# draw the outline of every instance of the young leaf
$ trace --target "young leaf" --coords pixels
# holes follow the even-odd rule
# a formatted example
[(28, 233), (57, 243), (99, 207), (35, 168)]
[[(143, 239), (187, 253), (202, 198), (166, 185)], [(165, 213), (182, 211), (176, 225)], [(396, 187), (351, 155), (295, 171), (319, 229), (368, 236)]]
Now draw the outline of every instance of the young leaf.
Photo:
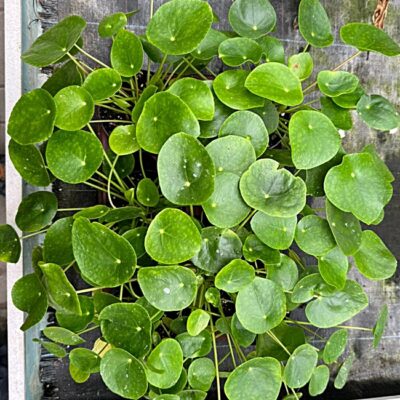
[(237, 316), (243, 327), (253, 333), (260, 334), (272, 329), (281, 323), (286, 313), (286, 299), (283, 291), (280, 286), (267, 279), (256, 277), (251, 284), (244, 287), (238, 294), (236, 304), (236, 310)]
[(50, 224), (57, 213), (58, 205), (57, 198), (52, 192), (42, 191), (34, 192), (24, 198), (19, 206), (15, 219), (17, 225), (22, 231), (29, 232), (36, 232)]
[(188, 371), (188, 381), (190, 386), (194, 389), (200, 390), (207, 391), (209, 390), (215, 378), (215, 367), (213, 361), (208, 358), (200, 358), (193, 361), (190, 365)]
[(101, 38), (111, 37), (115, 35), (127, 25), (127, 14), (120, 12), (119, 12), (106, 16), (101, 20), (99, 24), (98, 29), (99, 34)]
[(387, 325), (389, 314), (388, 310), (388, 306), (385, 304), (381, 309), (379, 313), (378, 317), (373, 329), (373, 337), (374, 335), (373, 344), (374, 348), (378, 347), (383, 335), (385, 329)]
[(312, 374), (309, 385), (309, 394), (312, 396), (317, 396), (321, 394), (325, 391), (327, 386), (329, 382), (329, 372), (330, 374), (329, 368), (325, 365), (319, 365), (319, 366), (315, 368)]
[(344, 329), (341, 329), (336, 331), (330, 336), (325, 345), (323, 352), (323, 361), (327, 364), (331, 364), (337, 361), (338, 358), (342, 355), (346, 348), (348, 337), (348, 330)]
[(361, 244), (357, 252), (353, 255), (356, 266), (360, 273), (367, 277), (370, 280), (383, 280), (392, 277), (397, 268), (397, 260), (377, 234), (370, 230), (362, 231)]
[(18, 235), (12, 226), (7, 224), (2, 224), (0, 227), (0, 261), (8, 263), (17, 263), (20, 257), (21, 251), (21, 244)]
[(255, 399), (272, 400), (276, 400), (279, 394), (282, 382), (281, 371), (281, 366), (278, 361), (270, 357), (263, 358), (255, 358), (245, 362), (235, 369), (229, 376), (226, 382), (224, 390), (226, 395), (229, 400)]
[(140, 203), (148, 207), (154, 207), (158, 204), (160, 197), (157, 186), (152, 180), (148, 178), (143, 178), (145, 179), (140, 180), (137, 186), (136, 193), (137, 198)]
[(248, 76), (245, 83), (245, 87), (252, 93), (256, 95), (276, 102), (284, 105), (293, 106), (300, 104), (303, 100), (303, 94), (299, 78), (286, 66), (282, 64), (274, 62), (270, 62), (256, 67)]
[(102, 334), (105, 340), (113, 346), (124, 349), (134, 356), (139, 358), (144, 356), (149, 353), (151, 346), (151, 323), (150, 318), (146, 310), (141, 305), (130, 303), (117, 303), (106, 306), (101, 312), (99, 316), (99, 320)]
[(192, 311), (188, 318), (187, 323), (187, 329), (188, 333), (192, 336), (196, 336), (200, 334), (208, 325), (210, 320), (210, 315), (205, 311), (201, 309), (197, 309), (193, 311)]
[(175, 55), (181, 55), (189, 53), (196, 49), (204, 38), (211, 27), (213, 19), (212, 9), (206, 2), (198, 0), (174, 0), (162, 5), (155, 14), (148, 24), (146, 33), (148, 40), (166, 54)]
[(176, 339), (179, 343), (182, 349), (183, 355), (186, 358), (194, 358), (207, 356), (210, 352), (212, 348), (212, 338), (210, 332), (207, 330), (203, 330), (200, 334), (196, 336), (192, 336), (185, 332), (176, 336)]
[(140, 148), (136, 138), (136, 130), (135, 125), (120, 125), (114, 128), (109, 137), (109, 145), (111, 150), (117, 155), (124, 155), (131, 154), (137, 152)]
[(255, 64), (259, 62), (262, 54), (262, 49), (260, 45), (254, 40), (247, 38), (236, 37), (227, 39), (220, 44), (218, 49), (219, 57), (223, 62), (224, 64), (232, 67), (236, 67), (248, 62)]
[(118, 348), (113, 348), (108, 351), (101, 360), (100, 367), (100, 374), (106, 386), (114, 393), (122, 397), (130, 399), (137, 400), (144, 396), (147, 391), (148, 386), (145, 369), (140, 361), (126, 351)]
[[(72, 233), (72, 238), (73, 252), (79, 268), (83, 275), (92, 281), (94, 285), (99, 286), (116, 287), (128, 281), (134, 273), (136, 265), (136, 256), (134, 250), (127, 240), (117, 234), (108, 228), (98, 223), (91, 223), (85, 218), (79, 217), (74, 223)], [(98, 260), (101, 260), (100, 265)]]
[(178, 205), (189, 205), (202, 204), (210, 197), (214, 190), (215, 168), (213, 161), (201, 142), (192, 136), (185, 133), (177, 133), (167, 140), (161, 150), (157, 162), (157, 168), (160, 184), (162, 194), (171, 202)]
[(141, 148), (151, 153), (159, 153), (162, 147), (169, 137), (178, 132), (185, 132), (195, 137), (199, 136), (200, 132), (200, 128), (197, 119), (188, 106), (178, 97), (168, 92), (161, 92), (153, 95), (145, 104), (143, 110), (137, 123), (136, 132), (138, 142)]
[(298, 269), (295, 262), (291, 258), (284, 254), (280, 254), (280, 265), (267, 265), (267, 277), (274, 282), (282, 287), (286, 291), (292, 290), (298, 279)]
[(148, 357), (146, 365), (147, 366), (146, 373), (148, 381), (150, 384), (158, 388), (164, 389), (169, 388), (175, 384), (176, 384), (180, 377), (183, 366), (183, 356), (181, 347), (177, 341), (169, 338), (164, 340), (154, 348)]
[[(269, 136), (265, 125), (261, 117), (255, 113), (250, 111), (237, 111), (226, 118), (219, 131), (219, 136), (223, 137), (229, 135), (239, 136), (245, 138), (254, 148), (256, 157), (261, 156), (265, 151), (269, 142)], [(243, 164), (240, 175), (247, 169), (250, 164)], [(217, 141), (212, 141), (206, 148), (213, 147)], [(239, 152), (244, 153), (244, 149)], [(242, 145), (243, 149), (246, 146)], [(231, 171), (236, 173), (235, 171)]]
[(51, 327), (47, 327), (43, 329), (43, 334), (49, 339), (53, 341), (61, 344), (74, 346), (86, 342), (80, 336), (62, 327), (53, 326)]
[(325, 281), (330, 285), (340, 289), (344, 287), (346, 282), (348, 269), (349, 267), (347, 258), (340, 249), (340, 248), (336, 246), (323, 256), (318, 257), (318, 268), (321, 275)]
[(189, 306), (194, 300), (197, 290), (197, 282), (195, 274), (189, 268), (178, 266), (158, 266), (156, 267), (148, 267), (140, 269), (138, 275), (138, 281), (141, 289), (145, 297), (151, 305), (162, 311), (179, 311)]
[(92, 97), (94, 101), (100, 101), (108, 98), (112, 96), (119, 91), (122, 85), (122, 80), (120, 75), (117, 71), (110, 68), (102, 68), (92, 71), (86, 78), (82, 86), (89, 92)]
[(300, 33), (308, 43), (315, 47), (321, 48), (330, 46), (333, 42), (334, 39), (332, 34), (330, 20), (319, 0), (301, 0), (299, 8), (298, 20)]
[(240, 190), (244, 200), (249, 206), (265, 213), (271, 216), (280, 217), (292, 217), (298, 214), (304, 208), (306, 195), (306, 187), (304, 181), (299, 177), (295, 177), (288, 171), (284, 169), (278, 169), (279, 165), (276, 161), (269, 159), (260, 159), (253, 163), (247, 171), (242, 176), (240, 183)]
[(341, 366), (337, 375), (334, 382), (334, 387), (337, 389), (342, 389), (345, 385), (347, 381), (355, 356), (352, 352), (349, 357), (345, 360)]
[(313, 60), (311, 56), (308, 52), (302, 53), (292, 55), (288, 60), (288, 66), (291, 71), (302, 81), (310, 77), (312, 73), (314, 65)]
[(92, 373), (97, 373), (100, 369), (100, 357), (94, 352), (88, 349), (84, 348), (76, 348), (71, 351), (69, 355), (69, 371), (74, 381), (78, 383), (83, 383), (87, 381)]
[(84, 19), (76, 15), (72, 15), (65, 18), (42, 34), (22, 56), (22, 60), (27, 63), (36, 67), (44, 67), (55, 63), (63, 58), (73, 47), (77, 42), (86, 26)]
[(264, 99), (250, 92), (245, 86), (246, 79), (249, 75), (249, 72), (244, 70), (227, 70), (218, 75), (213, 82), (213, 88), (216, 95), (221, 102), (232, 109), (239, 110), (243, 110), (261, 107), (264, 105)]
[(357, 76), (351, 73), (343, 71), (331, 71), (319, 71), (317, 79), (318, 87), (322, 93), (329, 97), (336, 97), (345, 94), (352, 93), (357, 88), (359, 84), (359, 80)]
[(230, 262), (219, 271), (215, 278), (215, 284), (218, 289), (223, 290), (229, 293), (234, 293), (239, 291), (249, 284), (254, 280), (255, 276), (255, 272), (253, 267), (244, 260), (237, 259)]
[(55, 102), (50, 94), (45, 89), (36, 89), (21, 96), (13, 108), (9, 120), (7, 128), (7, 132), (10, 137), (15, 140), (18, 144), (23, 145), (33, 144), (45, 141), (52, 135), (56, 116), (56, 107)]
[(193, 221), (189, 216), (180, 210), (176, 209), (166, 208), (156, 215), (148, 229), (145, 240), (145, 247), (148, 254), (155, 260), (163, 264), (177, 264), (188, 260), (194, 256), (200, 249), (201, 243), (201, 238), (200, 233)]
[(36, 273), (28, 274), (17, 280), (12, 289), (11, 296), (14, 306), (20, 310), (27, 313), (28, 315), (20, 330), (25, 331), (40, 322), (46, 313), (48, 305), (46, 291), (40, 279)]

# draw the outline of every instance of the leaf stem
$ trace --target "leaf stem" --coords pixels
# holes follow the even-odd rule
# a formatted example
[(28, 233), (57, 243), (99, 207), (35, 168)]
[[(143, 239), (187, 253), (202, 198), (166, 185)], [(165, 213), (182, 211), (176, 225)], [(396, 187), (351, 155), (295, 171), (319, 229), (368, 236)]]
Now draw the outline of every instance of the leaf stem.
[(143, 163), (143, 153), (141, 148), (139, 151), (139, 160), (141, 171), (144, 179), (145, 177), (146, 179), (146, 175)]
[(30, 238), (43, 233), (47, 232), (48, 228), (45, 229), (37, 232), (36, 232), (23, 236), (22, 236), (18, 239), (22, 240)]
[(183, 57), (183, 58), (192, 70), (196, 72), (199, 76), (205, 80), (209, 80), (208, 79), (205, 75), (201, 73), (201, 71), (196, 68), (186, 57)]
[(240, 224), (236, 230), (237, 231), (244, 227), (247, 223), (254, 215), (257, 211), (258, 210), (253, 210), (244, 221)]
[(78, 211), (85, 209), (83, 208), (60, 208), (59, 207), (58, 212), (63, 212)]
[(286, 353), (290, 356), (291, 356), (291, 352), (287, 349), (287, 347), (270, 331), (265, 332), (280, 346), (281, 346)]
[(104, 63), (88, 53), (76, 44), (75, 43), (75, 47), (79, 50), (79, 52), (83, 54), (90, 59), (100, 65), (104, 67), (105, 68), (110, 68), (109, 66)]
[[(216, 377), (217, 385), (217, 400), (221, 400), (221, 388), (219, 372), (219, 368), (218, 353), (215, 335), (214, 324), (212, 320), (212, 318), (210, 318), (210, 323), (212, 336), (214, 355), (214, 360)], [(210, 307), (208, 304), (208, 310), (210, 313)]]
[(96, 103), (96, 106), (98, 106), (115, 112), (118, 113), (130, 115), (127, 111), (119, 109), (99, 103)]
[(89, 73), (77, 59), (72, 55), (68, 52), (67, 54), (68, 56), (77, 66), (84, 74), (89, 74)]

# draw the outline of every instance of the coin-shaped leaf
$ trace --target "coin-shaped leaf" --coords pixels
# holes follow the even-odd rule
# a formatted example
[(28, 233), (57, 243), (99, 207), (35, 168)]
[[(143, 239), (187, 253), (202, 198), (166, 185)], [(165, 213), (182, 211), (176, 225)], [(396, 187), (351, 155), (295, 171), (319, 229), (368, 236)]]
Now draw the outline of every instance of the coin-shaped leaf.
[(138, 258), (142, 257), (145, 253), (145, 245), (144, 247), (145, 238), (147, 231), (147, 227), (138, 227), (127, 231), (122, 235), (131, 245), (133, 247)]
[(115, 128), (111, 133), (109, 137), (109, 145), (111, 149), (115, 154), (120, 155), (125, 155), (134, 153), (140, 149), (136, 137), (136, 130), (135, 125), (120, 125)]
[(179, 205), (187, 205), (200, 204), (206, 201), (213, 192), (214, 188), (215, 170), (214, 164), (210, 156), (202, 144), (194, 137), (185, 133), (179, 133), (174, 135), (165, 143), (160, 152), (157, 163), (157, 167), (161, 191), (166, 198), (173, 203)]
[(217, 30), (211, 28), (207, 33), (204, 38), (197, 47), (191, 54), (195, 59), (203, 60), (205, 61), (210, 59), (218, 55), (218, 48), (221, 42), (222, 42), (228, 38), (226, 34)]
[(154, 95), (146, 102), (137, 124), (136, 132), (139, 145), (145, 150), (152, 153), (158, 153), (169, 137), (178, 132), (184, 132), (195, 137), (199, 136), (200, 132), (199, 124), (195, 116), (190, 109), (189, 106), (178, 97), (168, 92), (162, 92)]
[(191, 218), (181, 210), (176, 209), (166, 208), (155, 216), (148, 229), (145, 240), (145, 247), (148, 254), (155, 260), (164, 264), (174, 264), (183, 262), (188, 260), (196, 254), (200, 250), (201, 242), (201, 237), (199, 231)]
[(340, 136), (335, 126), (329, 118), (320, 112), (307, 110), (305, 111), (299, 111), (294, 114), (290, 120), (289, 125), (289, 133), (292, 152), (292, 160), (297, 169), (309, 169), (320, 165), (332, 159), (337, 153), (341, 144)]
[(74, 220), (75, 219), (79, 217), (84, 217), (90, 219), (97, 219), (103, 216), (111, 210), (106, 206), (104, 205), (96, 205), (89, 207), (85, 208), (80, 211), (76, 212), (73, 216)]
[(101, 38), (111, 37), (115, 35), (122, 29), (126, 26), (127, 22), (127, 14), (120, 12), (115, 13), (105, 17), (100, 21), (98, 29), (99, 34)]
[(8, 135), (18, 143), (24, 145), (38, 143), (46, 140), (52, 135), (56, 116), (56, 107), (55, 102), (50, 94), (45, 89), (35, 89), (33, 91), (23, 94), (14, 106), (9, 119), (7, 130)]
[(280, 254), (278, 250), (270, 248), (261, 241), (257, 236), (253, 234), (249, 234), (246, 238), (243, 247), (243, 254), (245, 259), (250, 262), (254, 262), (260, 260), (266, 265), (279, 265), (280, 261)]
[(178, 342), (173, 339), (165, 339), (153, 349), (149, 356), (148, 356), (146, 364), (147, 368), (146, 372), (147, 378), (150, 384), (158, 388), (164, 389), (169, 388), (174, 385), (178, 381), (182, 371), (183, 365), (183, 357), (182, 350)]
[(359, 84), (359, 80), (357, 76), (351, 73), (343, 71), (333, 71), (325, 70), (318, 73), (317, 81), (320, 91), (324, 94), (329, 97), (335, 97), (340, 95), (347, 94), (353, 92), (357, 88)]
[(231, 321), (231, 327), (230, 325), (232, 336), (237, 343), (241, 346), (246, 348), (252, 345), (257, 335), (245, 329), (242, 325), (237, 317), (236, 313), (232, 316)]
[(320, 48), (330, 46), (334, 40), (331, 29), (331, 24), (324, 8), (319, 0), (301, 0), (299, 8), (298, 23), (300, 32), (304, 39), (313, 46)]
[(57, 62), (65, 56), (73, 47), (77, 42), (86, 26), (86, 23), (84, 19), (75, 15), (67, 17), (41, 35), (22, 56), (23, 61), (31, 65), (38, 67), (44, 67)]
[(200, 334), (196, 336), (192, 336), (185, 332), (177, 335), (176, 339), (179, 343), (181, 347), (185, 358), (194, 358), (207, 356), (210, 352), (212, 348), (212, 338), (210, 332), (207, 330), (203, 330)]
[(103, 357), (100, 364), (100, 374), (106, 386), (114, 393), (124, 398), (137, 400), (143, 397), (147, 391), (148, 386), (145, 369), (140, 361), (126, 351), (118, 348), (114, 348), (109, 350)]
[(332, 334), (327, 341), (324, 348), (323, 353), (323, 360), (326, 364), (330, 364), (336, 362), (338, 358), (342, 355), (346, 348), (348, 337), (348, 330), (344, 329), (339, 329)]
[(324, 255), (318, 258), (318, 265), (319, 271), (324, 280), (329, 284), (341, 290), (345, 285), (349, 266), (347, 257), (346, 257), (338, 246), (336, 246)]
[(226, 395), (229, 400), (255, 399), (272, 400), (276, 400), (279, 394), (282, 382), (281, 369), (281, 365), (276, 359), (269, 357), (263, 358), (255, 358), (245, 362), (235, 369), (229, 376), (226, 382), (224, 390)]
[(189, 306), (194, 300), (197, 290), (197, 283), (195, 274), (189, 268), (178, 266), (159, 266), (155, 267), (148, 267), (139, 269), (138, 278), (140, 287), (145, 297), (149, 302), (153, 306), (160, 310), (167, 311), (179, 311)]
[[(72, 233), (72, 242), (74, 255), (82, 274), (96, 285), (101, 286), (113, 287), (118, 286), (128, 281), (135, 271), (136, 263), (136, 256), (134, 250), (127, 240), (117, 234), (110, 229), (98, 223), (90, 223), (88, 219), (79, 216), (74, 223)], [(98, 260), (102, 260), (100, 264)]]
[(60, 90), (68, 86), (75, 85), (81, 86), (82, 82), (82, 76), (80, 71), (76, 64), (72, 60), (67, 62), (59, 67), (54, 69), (52, 74), (42, 86), (42, 88), (49, 92), (52, 96), (56, 95)]
[(280, 63), (272, 62), (263, 64), (255, 68), (246, 79), (245, 86), (249, 91), (256, 95), (276, 102), (284, 105), (293, 106), (300, 104), (303, 100), (303, 94), (300, 79), (286, 66)]
[(34, 192), (24, 198), (19, 206), (15, 219), (17, 225), (22, 231), (29, 232), (33, 232), (38, 231), (51, 223), (57, 212), (58, 206), (57, 198), (52, 192), (42, 191)]
[(355, 22), (344, 25), (340, 30), (340, 36), (343, 42), (357, 48), (362, 51), (371, 51), (380, 53), (387, 56), (396, 56), (400, 54), (400, 47), (385, 31), (367, 23), (359, 23)]
[(321, 97), (320, 101), (321, 105), (321, 112), (325, 114), (333, 123), (338, 129), (346, 130), (350, 130), (353, 126), (352, 117), (350, 111), (337, 105), (331, 98), (325, 97)]
[(388, 306), (385, 304), (381, 309), (379, 313), (378, 317), (373, 329), (373, 337), (374, 335), (373, 344), (374, 348), (378, 347), (379, 344), (382, 338), (384, 332), (387, 325), (389, 314), (388, 310)]
[(237, 317), (245, 329), (257, 334), (263, 333), (279, 325), (282, 321), (286, 313), (286, 299), (282, 288), (275, 283), (267, 279), (256, 277), (252, 283), (240, 290), (237, 297), (236, 308)]
[(75, 348), (70, 352), (69, 357), (69, 371), (71, 375), (75, 382), (80, 383), (87, 381), (92, 373), (96, 373), (99, 372), (100, 366), (100, 362), (101, 358), (95, 352), (85, 348)]
[(203, 138), (212, 138), (218, 136), (219, 131), (222, 124), (225, 120), (233, 111), (233, 110), (229, 108), (221, 102), (218, 98), (214, 97), (215, 109), (214, 117), (212, 121), (200, 121), (200, 128), (201, 132), (200, 137)]
[(256, 0), (251, 2), (244, 0), (236, 0), (229, 9), (229, 22), (235, 32), (242, 36), (255, 39), (260, 37), (273, 30), (276, 23), (276, 14), (274, 9), (268, 0)]
[(264, 105), (264, 99), (250, 92), (245, 86), (246, 79), (249, 75), (249, 72), (244, 70), (228, 70), (218, 75), (213, 82), (213, 88), (216, 95), (223, 104), (233, 109), (239, 110), (243, 110), (261, 107)]
[(364, 309), (368, 304), (368, 299), (362, 287), (355, 281), (347, 280), (345, 287), (341, 290), (326, 295), (322, 294), (315, 300), (309, 303), (306, 308), (306, 315), (309, 321), (315, 326), (321, 328), (327, 328), (336, 326), (350, 319)]
[[(219, 136), (241, 136), (250, 142), (254, 148), (257, 157), (261, 156), (265, 151), (269, 142), (269, 137), (267, 129), (261, 117), (255, 113), (250, 111), (237, 111), (228, 117), (221, 126), (219, 133)], [(241, 171), (242, 172), (247, 169), (250, 164), (244, 164)], [(215, 146), (214, 141), (209, 144), (207, 148)], [(245, 147), (245, 144), (240, 147)], [(245, 149), (243, 149), (242, 154), (243, 154)], [(231, 171), (236, 173), (235, 171)]]
[(230, 262), (219, 271), (215, 278), (215, 284), (218, 289), (223, 290), (229, 293), (233, 293), (237, 292), (242, 289), (253, 281), (255, 277), (255, 272), (253, 267), (244, 260), (237, 259)]
[(120, 74), (116, 71), (110, 68), (102, 68), (92, 71), (86, 78), (83, 84), (83, 86), (91, 95), (94, 101), (98, 101), (103, 100), (112, 96), (121, 88), (122, 84), (122, 80)]
[(280, 264), (276, 265), (267, 265), (267, 277), (271, 280), (279, 285), (286, 291), (292, 290), (296, 283), (298, 279), (299, 274), (298, 269), (295, 262), (291, 258), (284, 254), (280, 254)]
[(265, 61), (270, 62), (274, 62), (285, 63), (285, 56), (283, 42), (278, 39), (272, 36), (265, 35), (257, 39), (257, 43), (261, 46), (262, 50), (262, 57)]
[(18, 262), (21, 252), (21, 244), (18, 235), (12, 226), (7, 224), (2, 224), (0, 227), (0, 261), (8, 263), (14, 263)]
[(297, 303), (305, 303), (312, 299), (316, 295), (322, 295), (327, 296), (335, 292), (336, 290), (335, 288), (327, 284), (323, 279), (320, 274), (316, 273), (311, 273), (302, 278), (295, 286), (291, 297), (291, 301)]
[(325, 192), (330, 202), (343, 211), (350, 212), (363, 222), (369, 224), (378, 218), (386, 204), (390, 201), (393, 191), (387, 172), (377, 167), (377, 162), (372, 154), (363, 152), (344, 156), (341, 164), (332, 168), (326, 175), (324, 186)]
[(145, 179), (140, 180), (137, 186), (136, 193), (138, 201), (142, 204), (148, 207), (154, 207), (158, 204), (160, 195), (159, 194), (158, 189), (156, 185), (152, 180), (148, 178), (143, 178)]
[(151, 323), (150, 318), (146, 310), (140, 305), (133, 303), (115, 303), (104, 308), (99, 315), (99, 319), (102, 335), (107, 342), (116, 347), (124, 349), (137, 358), (145, 356), (150, 351), (151, 345)]
[(210, 320), (210, 316), (205, 310), (199, 309), (195, 309), (197, 310), (192, 311), (187, 320), (187, 329), (188, 333), (192, 336), (196, 336), (200, 334), (208, 325)]
[(166, 54), (175, 55), (180, 55), (188, 53), (196, 49), (196, 48), (204, 38), (211, 27), (213, 19), (212, 9), (206, 2), (198, 0), (174, 0), (162, 5), (157, 11), (148, 24), (146, 33), (148, 40)]
[(318, 396), (318, 395), (323, 393), (325, 390), (329, 382), (329, 376), (330, 372), (328, 367), (325, 365), (319, 365), (319, 366), (315, 368), (312, 374), (309, 385), (309, 392), (311, 396)]
[(158, 87), (154, 85), (148, 85), (143, 90), (132, 111), (132, 115), (131, 115), (133, 123), (134, 121), (136, 124), (143, 110), (145, 102), (156, 93), (158, 89)]
[(58, 311), (56, 313), (56, 317), (58, 324), (62, 327), (74, 332), (77, 332), (85, 329), (90, 322), (92, 322), (94, 315), (94, 308), (93, 299), (88, 296), (82, 295), (78, 296), (82, 313), (81, 315), (77, 314)]
[(272, 216), (281, 217), (292, 217), (297, 215), (305, 206), (306, 188), (304, 181), (299, 177), (294, 177), (287, 169), (278, 169), (279, 163), (270, 159), (261, 159), (253, 163), (247, 171), (242, 176), (240, 183), (240, 191), (245, 201), (249, 206)]
[(190, 386), (194, 389), (208, 391), (213, 383), (215, 376), (215, 367), (213, 361), (208, 358), (200, 358), (193, 361), (190, 365), (188, 371), (188, 381)]
[(295, 75), (302, 81), (308, 78), (311, 74), (313, 70), (314, 65), (313, 60), (311, 56), (308, 52), (302, 53), (292, 55), (288, 60), (288, 66)]
[(262, 54), (262, 48), (255, 40), (247, 38), (237, 37), (227, 39), (221, 43), (218, 50), (219, 54), (219, 58), (227, 65), (233, 67), (239, 66), (247, 62), (255, 64), (259, 62)]
[(359, 100), (364, 94), (365, 93), (363, 88), (362, 87), (360, 83), (355, 90), (353, 92), (345, 94), (335, 97), (332, 98), (332, 101), (339, 106), (343, 108), (349, 108), (347, 109), (356, 108), (357, 104)]

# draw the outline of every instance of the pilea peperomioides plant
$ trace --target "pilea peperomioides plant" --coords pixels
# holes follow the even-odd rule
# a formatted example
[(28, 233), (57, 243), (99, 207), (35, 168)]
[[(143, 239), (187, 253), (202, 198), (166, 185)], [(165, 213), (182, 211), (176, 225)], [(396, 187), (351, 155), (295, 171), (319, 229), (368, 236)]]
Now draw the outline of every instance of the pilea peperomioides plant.
[[(70, 184), (85, 184), (107, 194), (104, 203), (81, 209), (59, 209), (56, 196), (49, 191), (37, 191), (23, 199), (16, 216), (16, 226), (27, 234), (20, 238), (10, 225), (0, 226), (1, 261), (18, 262), (22, 240), (44, 233), (43, 245), (36, 247), (32, 255), (33, 272), (17, 281), (11, 294), (16, 307), (27, 314), (23, 331), (42, 321), (49, 307), (55, 311), (57, 325), (44, 328), (40, 343), (58, 358), (68, 355), (71, 377), (81, 383), (99, 371), (108, 389), (126, 399), (204, 399), (213, 384), (214, 398), (264, 400), (299, 399), (306, 384), (312, 397), (323, 393), (332, 375), (336, 389), (344, 387), (353, 355), (343, 360), (349, 328), (369, 330), (377, 347), (389, 313), (385, 306), (373, 327), (354, 328), (343, 324), (367, 307), (369, 301), (361, 285), (348, 277), (350, 255), (359, 274), (371, 280), (386, 280), (396, 272), (396, 260), (375, 232), (360, 225), (378, 225), (392, 196), (392, 175), (371, 145), (354, 154), (345, 153), (340, 132), (352, 129), (352, 110), (370, 127), (388, 132), (399, 127), (399, 114), (383, 96), (366, 94), (357, 76), (340, 69), (365, 50), (390, 56), (400, 55), (400, 48), (384, 31), (364, 23), (351, 23), (340, 28), (341, 40), (359, 51), (335, 69), (319, 71), (315, 82), (304, 83), (313, 72), (313, 59), (307, 49), (328, 47), (333, 41), (329, 20), (319, 0), (301, 0), (299, 11), (299, 31), (305, 40), (304, 51), (286, 59), (282, 43), (270, 34), (276, 23), (276, 14), (268, 0), (234, 0), (228, 15), (233, 31), (223, 33), (211, 27), (216, 18), (210, 6), (202, 0), (171, 0), (160, 7), (150, 19), (145, 35), (137, 35), (125, 29), (130, 14), (118, 13), (107, 17), (99, 24), (99, 36), (112, 39), (109, 66), (83, 50), (84, 19), (70, 16), (43, 34), (21, 58), (35, 67), (57, 66), (43, 87), (24, 94), (14, 107), (8, 126), (10, 158), (25, 182), (43, 188), (57, 179)], [(333, 334), (321, 345), (313, 342), (312, 331), (333, 327)], [(217, 58), (229, 68), (218, 74), (209, 63)], [(81, 278), (86, 288), (77, 291), (70, 282), (72, 274)], [(95, 343), (84, 342), (89, 330), (98, 337)]]

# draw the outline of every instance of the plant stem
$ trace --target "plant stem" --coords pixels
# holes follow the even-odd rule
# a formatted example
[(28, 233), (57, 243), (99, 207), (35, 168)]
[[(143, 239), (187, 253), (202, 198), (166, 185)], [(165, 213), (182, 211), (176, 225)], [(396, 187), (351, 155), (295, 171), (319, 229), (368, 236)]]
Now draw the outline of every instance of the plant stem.
[(117, 113), (121, 113), (125, 114), (130, 115), (127, 111), (118, 109), (110, 106), (104, 105), (106, 104), (96, 103), (97, 106), (113, 111)]
[[(148, 84), (150, 80), (151, 70), (151, 61), (150, 57), (148, 57), (147, 70), (147, 82)], [(150, 19), (152, 19), (154, 11), (154, 0), (150, 0)]]
[(284, 112), (286, 113), (291, 113), (306, 106), (313, 104), (321, 100), (319, 99), (321, 98), (316, 98), (318, 99), (315, 99), (306, 103), (304, 103), (300, 105), (289, 109)]
[(185, 62), (184, 60), (179, 63), (178, 64), (171, 73), (168, 78), (165, 82), (165, 83), (162, 90), (165, 90), (168, 85), (168, 84), (172, 78), (178, 70), (184, 63)]
[[(105, 188), (95, 185), (90, 182), (86, 181), (84, 184), (97, 190), (99, 190), (103, 192), (107, 193), (107, 190)], [(113, 196), (125, 201), (126, 201), (126, 199), (118, 194), (114, 192), (111, 192), (111, 193)]]
[[(128, 190), (128, 188), (124, 182), (123, 182), (115, 168), (116, 163), (114, 159), (114, 163), (111, 163), (110, 159), (105, 151), (103, 149), (103, 154), (113, 173), (119, 184), (124, 191), (127, 190)], [(112, 175), (107, 178), (110, 180)], [(118, 156), (116, 156), (116, 159), (120, 157)]]
[(93, 326), (82, 331), (78, 332), (78, 335), (81, 335), (87, 333), (96, 329), (98, 329), (101, 327), (98, 325), (94, 325), (96, 326)]
[(117, 208), (114, 204), (112, 200), (111, 193), (111, 186), (112, 176), (115, 169), (115, 166), (119, 158), (119, 156), (117, 155), (114, 160), (111, 166), (109, 174), (107, 181), (107, 192), (109, 201), (112, 207), (115, 209)]
[(96, 58), (85, 51), (80, 47), (76, 44), (75, 43), (75, 47), (79, 50), (79, 52), (83, 54), (90, 59), (100, 65), (104, 67), (105, 68), (110, 68), (110, 67), (101, 61)]
[[(371, 328), (362, 327), (354, 326), (342, 325), (338, 325), (334, 327), (337, 328), (339, 328), (352, 330), (356, 330), (372, 332), (374, 330)], [(301, 325), (314, 326), (313, 324), (303, 321), (292, 320), (290, 319), (286, 319), (287, 322), (294, 323)]]
[(290, 356), (291, 356), (291, 354), (290, 352), (284, 344), (270, 331), (265, 332), (279, 345), (281, 346), (286, 353)]
[(143, 177), (144, 178), (146, 178), (146, 175), (143, 163), (143, 158), (142, 149), (140, 149), (139, 152), (139, 158), (140, 166)]
[(78, 211), (85, 209), (83, 208), (60, 208), (59, 207), (58, 212), (63, 212)]
[(23, 236), (22, 236), (18, 239), (22, 240), (30, 238), (43, 233), (47, 232), (48, 228), (45, 229), (37, 232), (36, 232)]
[(88, 74), (89, 73), (81, 64), (74, 56), (69, 53), (67, 53), (68, 56), (77, 66), (84, 74)]
[[(217, 400), (221, 400), (221, 386), (220, 382), (219, 369), (218, 352), (216, 342), (214, 327), (214, 324), (211, 317), (210, 319), (210, 323), (212, 336), (214, 355), (214, 360), (216, 377), (217, 387)], [(208, 304), (208, 310), (210, 313), (210, 307)]]
[(208, 80), (208, 78), (203, 74), (185, 57), (183, 57), (183, 58), (192, 70), (196, 72), (199, 76), (205, 80)]
[[(110, 183), (123, 193), (125, 192), (125, 189), (115, 182), (114, 181), (110, 181), (112, 182)], [(108, 179), (108, 177), (102, 173), (98, 171), (96, 171), (96, 174), (100, 175), (99, 176), (107, 181)], [(97, 180), (94, 178), (89, 178), (98, 183), (104, 184), (105, 186), (105, 183)]]
[(90, 121), (91, 125), (93, 123), (121, 123), (132, 124), (132, 122), (127, 120), (94, 120)]
[(79, 290), (76, 291), (77, 294), (87, 293), (100, 290), (107, 289), (107, 287), (97, 287), (93, 288), (94, 287), (90, 288)]
[(231, 341), (230, 336), (228, 333), (226, 336), (229, 348), (232, 361), (233, 364), (236, 369), (237, 365), (235, 357), (233, 350)]
[(247, 223), (254, 215), (257, 211), (258, 210), (253, 210), (245, 220), (240, 224), (236, 230), (237, 231), (245, 226)]
[(70, 269), (75, 263), (75, 260), (72, 261), (72, 262), (65, 267), (63, 271), (64, 271), (64, 273)]

